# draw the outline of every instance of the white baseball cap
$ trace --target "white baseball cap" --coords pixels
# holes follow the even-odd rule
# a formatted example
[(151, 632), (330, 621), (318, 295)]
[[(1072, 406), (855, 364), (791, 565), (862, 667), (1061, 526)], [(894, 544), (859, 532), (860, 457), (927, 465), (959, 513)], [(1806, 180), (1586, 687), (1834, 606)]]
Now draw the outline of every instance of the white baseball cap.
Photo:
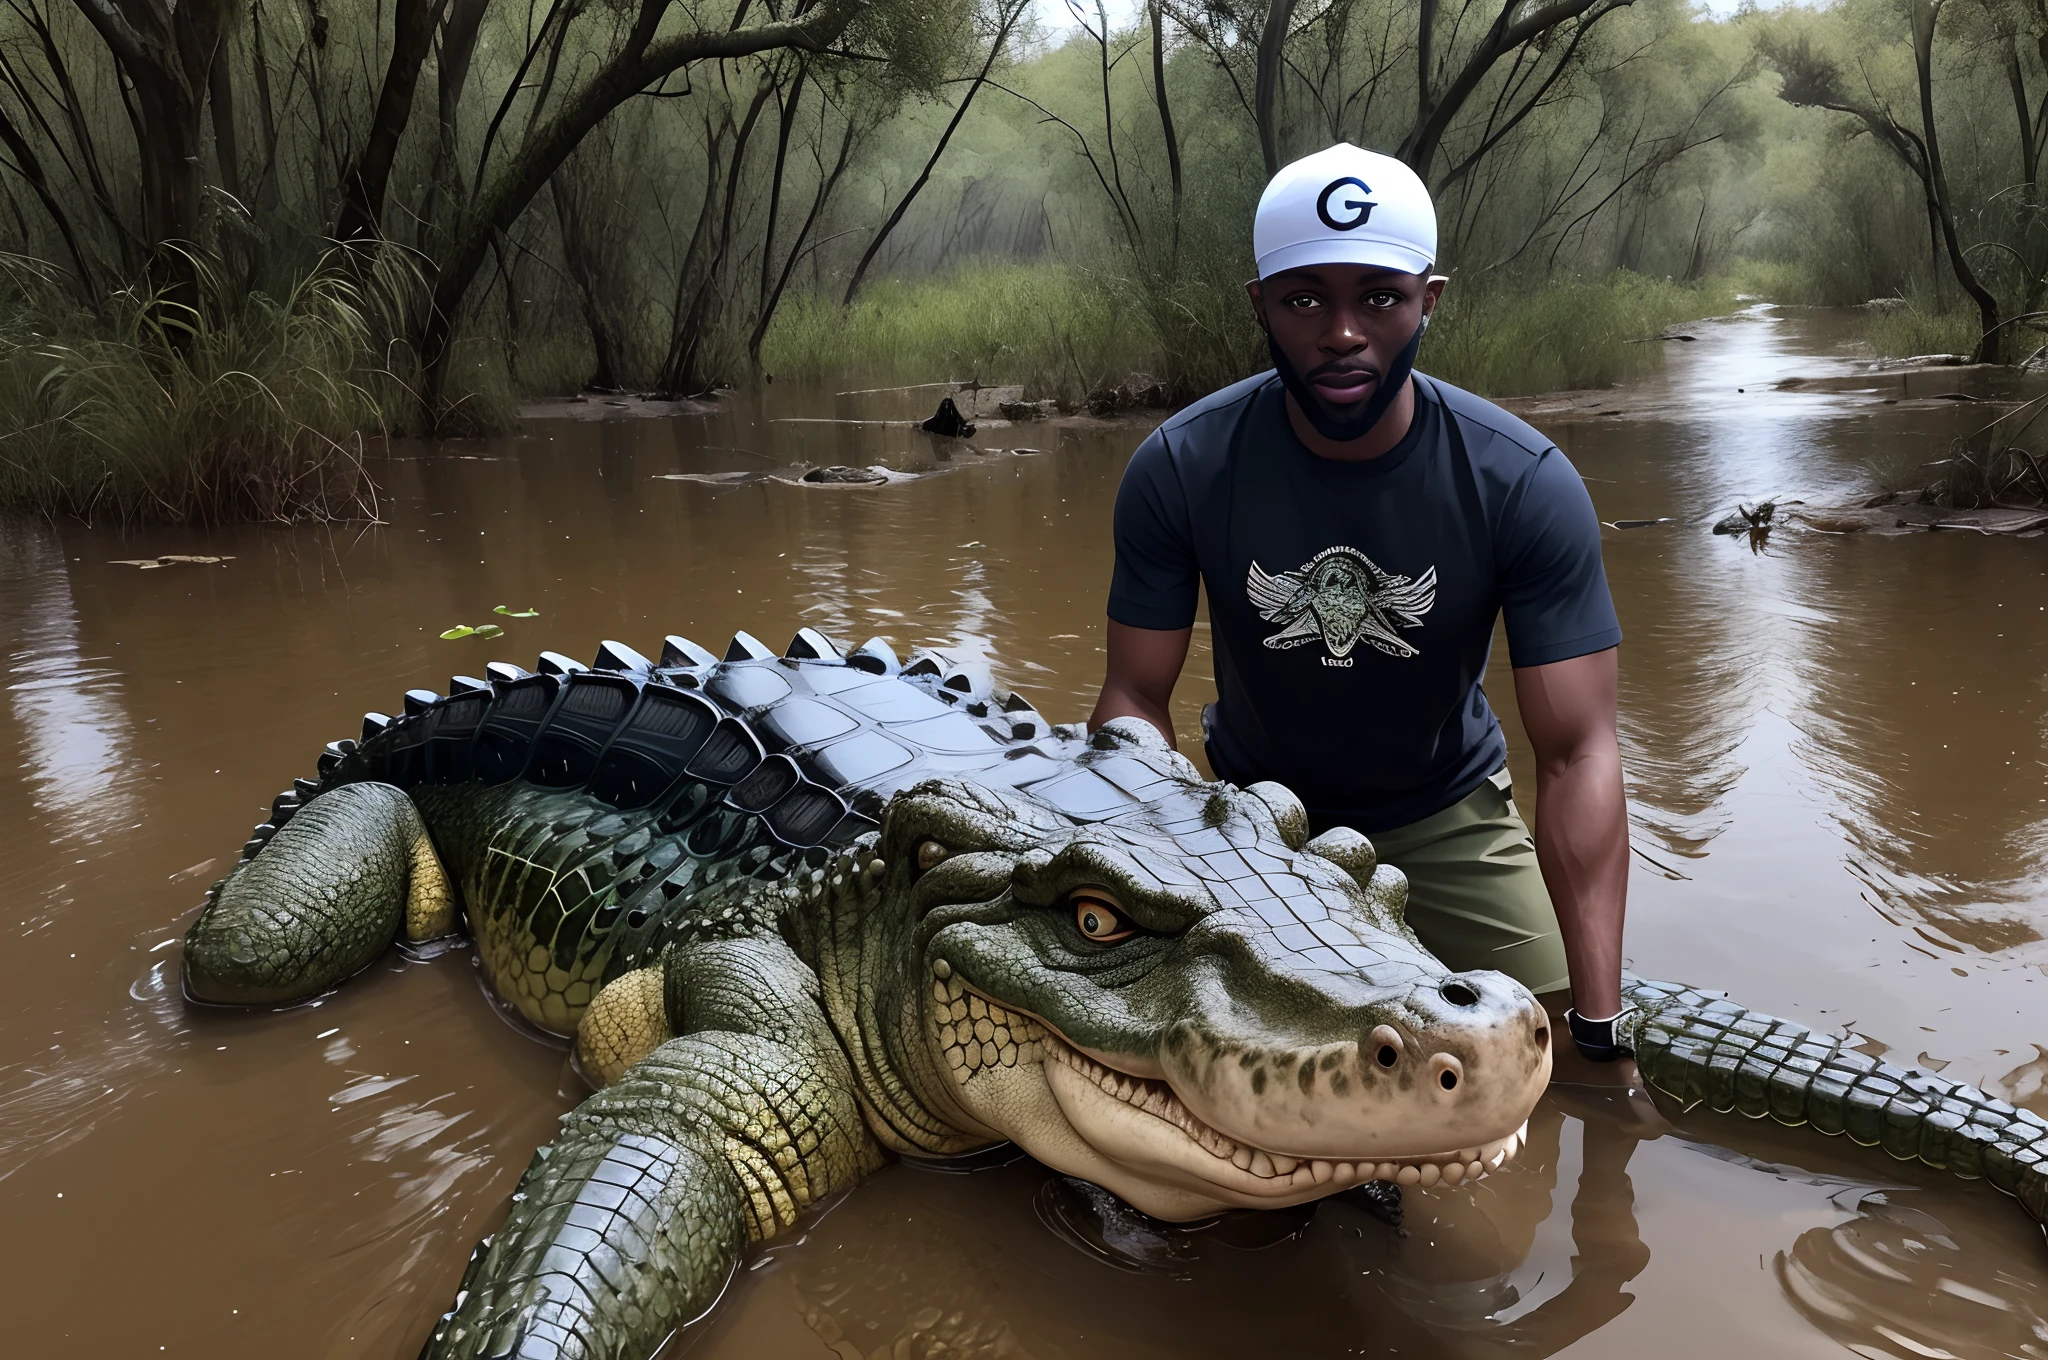
[(1417, 275), (1429, 271), (1436, 259), (1437, 221), (1431, 197), (1421, 179), (1402, 161), (1344, 142), (1281, 167), (1264, 190), (1255, 216), (1253, 245), (1260, 279), (1282, 271), (1320, 264), (1364, 264)]

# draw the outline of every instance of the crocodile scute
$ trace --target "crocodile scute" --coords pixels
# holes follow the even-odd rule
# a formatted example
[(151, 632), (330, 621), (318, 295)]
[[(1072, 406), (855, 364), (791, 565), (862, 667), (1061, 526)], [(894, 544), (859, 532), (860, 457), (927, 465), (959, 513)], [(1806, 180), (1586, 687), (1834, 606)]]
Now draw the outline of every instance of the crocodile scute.
[[(849, 651), (807, 627), (779, 654), (742, 632), (721, 655), (672, 636), (655, 659), (608, 641), (588, 666), (556, 653), (405, 695), (398, 714), (373, 713), (278, 798), (185, 937), (184, 986), (197, 1003), (278, 1004), (334, 988), (395, 942), (466, 932), (494, 997), (536, 1026), (573, 1041), (579, 1067), (597, 1086), (526, 1169), (503, 1227), (479, 1246), (426, 1357), (646, 1357), (715, 1302), (747, 1251), (896, 1156), (964, 1157), (1007, 1142), (1161, 1220), (1298, 1204), (1359, 1185), (1462, 1185), (1512, 1158), (1550, 1074), (1550, 1020), (1532, 995), (1501, 973), (1446, 970), (1405, 925), (1406, 879), (1343, 828), (1310, 840), (1299, 802), (1285, 788), (1212, 783), (1143, 722), (1056, 726), (974, 664), (921, 650), (904, 663), (879, 639)], [(1679, 1101), (1802, 1122), (1991, 1181), (2041, 1216), (2048, 1125), (1963, 1087), (1877, 1064), (1831, 1040), (1687, 988), (1629, 979), (1629, 1033), (1650, 1083)]]

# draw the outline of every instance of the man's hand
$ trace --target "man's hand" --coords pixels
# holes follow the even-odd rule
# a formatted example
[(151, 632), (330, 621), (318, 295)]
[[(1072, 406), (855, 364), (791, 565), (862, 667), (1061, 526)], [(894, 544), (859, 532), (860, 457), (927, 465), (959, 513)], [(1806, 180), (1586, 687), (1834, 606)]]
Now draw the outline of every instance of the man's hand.
[(1582, 1016), (1601, 1020), (1622, 1010), (1619, 988), (1629, 849), (1617, 730), (1618, 650), (1611, 648), (1591, 655), (1514, 671), (1518, 706), (1537, 762), (1535, 841), (1540, 868), (1557, 914), (1568, 963), (1575, 1007)]
[(1127, 716), (1141, 717), (1159, 729), (1170, 745), (1178, 746), (1168, 705), (1189, 649), (1192, 629), (1160, 630), (1138, 628), (1109, 621), (1107, 639), (1108, 666), (1098, 702), (1087, 724), (1091, 732), (1112, 719)]
[[(1582, 1111), (1601, 1110), (1637, 1138), (1650, 1139), (1675, 1131), (1657, 1107), (1633, 1059), (1624, 1057), (1609, 1063), (1597, 1063), (1583, 1057), (1569, 1043), (1559, 1039), (1554, 1042), (1551, 1091)], [(1553, 1026), (1553, 1035), (1560, 1034), (1561, 1026)]]

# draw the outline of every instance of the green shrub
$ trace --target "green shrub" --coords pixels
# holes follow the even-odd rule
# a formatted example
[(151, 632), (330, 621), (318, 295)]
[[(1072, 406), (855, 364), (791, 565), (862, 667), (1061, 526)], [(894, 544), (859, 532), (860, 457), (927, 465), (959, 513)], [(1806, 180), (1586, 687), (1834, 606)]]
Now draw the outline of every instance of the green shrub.
[(384, 424), (371, 363), (377, 353), (366, 285), (330, 267), (317, 270), (280, 297), (235, 287), (205, 258), (185, 257), (190, 276), (175, 294), (131, 289), (113, 295), (97, 315), (60, 311), (39, 300), (31, 282), (19, 290), (13, 317), (0, 322), (0, 507), (85, 518), (223, 520), (375, 517), (375, 490), (363, 466), (363, 432)]

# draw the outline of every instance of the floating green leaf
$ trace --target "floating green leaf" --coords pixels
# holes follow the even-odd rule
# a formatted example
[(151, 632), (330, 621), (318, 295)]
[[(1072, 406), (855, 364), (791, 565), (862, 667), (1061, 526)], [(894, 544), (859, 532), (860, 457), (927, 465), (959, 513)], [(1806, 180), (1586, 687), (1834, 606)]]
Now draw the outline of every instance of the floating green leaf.
[(524, 611), (511, 611), (508, 606), (500, 604), (494, 608), (494, 612), (500, 615), (513, 618), (531, 618), (540, 616), (538, 611), (530, 606)]
[(490, 639), (504, 636), (504, 630), (497, 625), (486, 623), (476, 627), (473, 634), (479, 638)]
[(438, 635), (442, 640), (460, 640), (472, 637), (490, 639), (503, 636), (504, 631), (499, 625), (487, 623), (479, 626), (458, 625)]

